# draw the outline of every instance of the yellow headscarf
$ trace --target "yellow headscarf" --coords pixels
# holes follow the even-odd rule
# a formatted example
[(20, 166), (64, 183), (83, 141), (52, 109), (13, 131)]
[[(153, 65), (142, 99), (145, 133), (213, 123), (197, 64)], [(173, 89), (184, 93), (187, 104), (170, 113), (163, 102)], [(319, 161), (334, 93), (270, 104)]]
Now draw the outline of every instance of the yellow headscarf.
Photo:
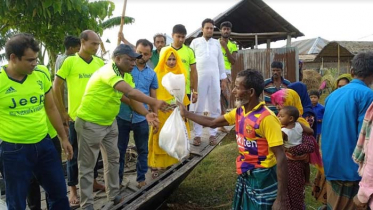
[[(157, 76), (158, 82), (159, 87), (156, 92), (157, 96), (157, 99), (167, 101), (174, 99), (174, 98), (162, 85), (162, 80), (165, 75), (170, 72), (174, 73), (175, 74), (184, 74), (185, 78), (185, 83), (187, 80), (187, 72), (183, 65), (181, 59), (176, 50), (171, 47), (166, 47), (161, 50), (160, 58), (158, 63), (155, 69), (154, 69)], [(176, 65), (172, 68), (166, 65), (167, 61), (167, 60), (171, 55), (172, 54), (175, 56), (176, 60)], [(184, 105), (188, 105), (190, 102), (186, 95), (185, 95), (183, 103)]]
[(271, 98), (272, 104), (276, 105), (278, 104), (281, 106), (293, 106), (297, 108), (299, 112), (300, 117), (298, 118), (298, 122), (299, 122), (309, 127), (309, 123), (302, 117), (301, 117), (303, 114), (303, 108), (300, 97), (299, 96), (297, 92), (291, 89), (282, 89), (278, 91), (271, 95)]
[(333, 89), (334, 90), (336, 90), (338, 87), (338, 82), (342, 79), (347, 79), (349, 82), (353, 79), (351, 74), (343, 74), (339, 76), (335, 82)]

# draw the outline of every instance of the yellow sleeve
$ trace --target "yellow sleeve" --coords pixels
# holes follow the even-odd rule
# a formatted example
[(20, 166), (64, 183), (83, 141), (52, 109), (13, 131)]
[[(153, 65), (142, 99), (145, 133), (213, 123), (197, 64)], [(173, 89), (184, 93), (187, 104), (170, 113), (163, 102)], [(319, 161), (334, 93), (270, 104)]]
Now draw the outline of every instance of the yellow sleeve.
[(268, 143), (269, 147), (273, 147), (283, 145), (283, 139), (282, 135), (281, 126), (280, 122), (277, 117), (273, 115), (268, 115), (270, 116), (265, 117), (260, 124), (259, 129), (259, 134), (266, 138)]
[(189, 48), (189, 64), (192, 65), (196, 63), (195, 54), (193, 49)]
[(224, 117), (229, 124), (230, 125), (234, 125), (236, 121), (236, 108), (230, 111), (230, 112), (225, 114)]

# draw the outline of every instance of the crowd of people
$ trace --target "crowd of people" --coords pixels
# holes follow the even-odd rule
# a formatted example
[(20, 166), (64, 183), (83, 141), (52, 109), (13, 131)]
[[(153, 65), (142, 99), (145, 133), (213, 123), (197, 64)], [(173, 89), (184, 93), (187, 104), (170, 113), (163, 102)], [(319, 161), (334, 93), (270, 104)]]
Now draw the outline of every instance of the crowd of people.
[[(283, 63), (276, 61), (271, 63), (272, 78), (264, 79), (259, 70), (249, 69), (240, 71), (232, 82), (231, 69), (236, 60), (237, 47), (230, 37), (233, 25), (227, 21), (220, 25), (221, 36), (218, 40), (213, 38), (215, 22), (206, 18), (202, 23), (202, 36), (193, 40), (189, 46), (185, 46), (186, 27), (180, 24), (174, 26), (172, 32), (173, 42), (167, 47), (165, 34), (155, 34), (153, 42), (141, 38), (132, 46), (120, 32), (118, 38), (123, 42), (113, 51), (111, 59), (105, 63), (102, 59), (96, 56), (101, 40), (94, 31), (84, 30), (79, 37), (67, 36), (64, 42), (66, 51), (56, 59), (54, 82), (47, 67), (37, 64), (39, 44), (31, 34), (16, 34), (6, 43), (5, 52), (8, 63), (0, 68), (0, 107), (1, 171), (6, 187), (6, 201), (8, 209), (26, 209), (26, 199), (29, 209), (41, 209), (40, 186), (45, 189), (48, 209), (69, 209), (73, 206), (79, 206), (83, 209), (94, 209), (94, 191), (106, 191), (108, 201), (118, 204), (124, 200), (121, 192), (125, 166), (125, 156), (132, 130), (138, 155), (136, 166), (137, 174), (137, 188), (147, 186), (146, 174), (150, 168), (153, 180), (179, 161), (166, 153), (159, 145), (159, 133), (174, 108), (178, 106), (190, 136), (189, 120), (194, 122), (194, 134), (193, 145), (201, 146), (202, 126), (210, 127), (208, 143), (216, 146), (218, 129), (226, 133), (224, 126), (235, 125), (235, 129), (239, 155), (236, 160), (236, 170), (238, 175), (232, 209), (305, 209), (305, 186), (310, 184), (310, 164), (315, 165), (318, 171), (313, 188), (313, 196), (324, 204), (320, 209), (363, 209), (372, 208), (372, 170), (370, 131), (373, 119), (373, 91), (369, 88), (373, 83), (373, 52), (367, 52), (356, 55), (352, 61), (352, 75), (343, 75), (337, 79), (335, 90), (325, 101), (325, 107), (319, 103), (320, 93), (316, 90), (308, 91), (306, 85), (300, 82), (291, 83), (283, 77)], [(186, 90), (183, 102), (177, 102), (162, 84), (163, 77), (169, 73), (184, 75)], [(102, 155), (104, 171), (104, 185), (96, 181), (98, 174), (96, 165)], [(67, 157), (67, 183), (70, 192), (68, 197), (61, 157), (63, 151)], [(235, 99), (235, 108), (230, 110), (231, 92)], [(204, 116), (206, 110), (210, 116)]]

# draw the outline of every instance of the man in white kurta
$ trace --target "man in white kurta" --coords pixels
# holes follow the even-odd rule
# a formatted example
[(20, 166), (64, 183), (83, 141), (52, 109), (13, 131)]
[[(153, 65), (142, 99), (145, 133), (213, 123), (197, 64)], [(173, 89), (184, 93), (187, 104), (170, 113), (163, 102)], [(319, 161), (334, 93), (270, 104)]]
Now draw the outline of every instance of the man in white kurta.
[[(220, 98), (221, 90), (220, 85), (224, 90), (226, 87), (226, 80), (227, 76), (225, 70), (224, 60), (220, 44), (218, 40), (212, 38), (214, 27), (214, 21), (210, 19), (207, 19), (202, 22), (202, 28), (203, 36), (193, 40), (190, 46), (195, 52), (198, 77), (198, 92), (199, 98), (194, 108), (195, 113), (201, 115), (205, 110), (205, 106), (212, 117), (215, 118), (221, 115)], [(195, 138), (193, 144), (197, 146), (201, 143), (202, 126), (196, 123), (194, 123)], [(216, 139), (217, 129), (210, 129), (210, 136), (209, 140), (211, 146), (217, 144)]]

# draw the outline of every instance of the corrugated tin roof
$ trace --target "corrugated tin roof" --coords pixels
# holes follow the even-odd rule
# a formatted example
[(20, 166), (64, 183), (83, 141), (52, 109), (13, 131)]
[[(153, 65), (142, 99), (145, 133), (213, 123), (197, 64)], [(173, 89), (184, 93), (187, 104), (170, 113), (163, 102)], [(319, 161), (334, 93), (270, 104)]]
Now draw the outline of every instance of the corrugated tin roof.
[[(320, 37), (317, 37), (317, 38), (302, 40), (296, 41), (291, 43), (291, 46), (294, 47), (298, 48), (299, 54), (299, 55), (318, 54), (329, 42), (329, 41)], [(285, 45), (284, 47), (286, 47)]]
[[(230, 21), (233, 26), (232, 32), (239, 33), (254, 33), (277, 32), (286, 32), (287, 34), (283, 34), (260, 36), (258, 38), (258, 44), (267, 43), (267, 39), (271, 39), (271, 41), (286, 40), (288, 34), (295, 38), (305, 35), (301, 32), (277, 13), (265, 3), (261, 0), (242, 0), (235, 5), (213, 19), (215, 22), (215, 26), (219, 27), (222, 22), (226, 21)], [(252, 35), (247, 37), (238, 37), (233, 39), (240, 45), (245, 48), (255, 46), (255, 40)], [(202, 35), (201, 28), (199, 28), (187, 36), (187, 42), (191, 42), (191, 40)], [(215, 34), (214, 38), (220, 37), (220, 34)], [(218, 32), (218, 28), (214, 29)]]

